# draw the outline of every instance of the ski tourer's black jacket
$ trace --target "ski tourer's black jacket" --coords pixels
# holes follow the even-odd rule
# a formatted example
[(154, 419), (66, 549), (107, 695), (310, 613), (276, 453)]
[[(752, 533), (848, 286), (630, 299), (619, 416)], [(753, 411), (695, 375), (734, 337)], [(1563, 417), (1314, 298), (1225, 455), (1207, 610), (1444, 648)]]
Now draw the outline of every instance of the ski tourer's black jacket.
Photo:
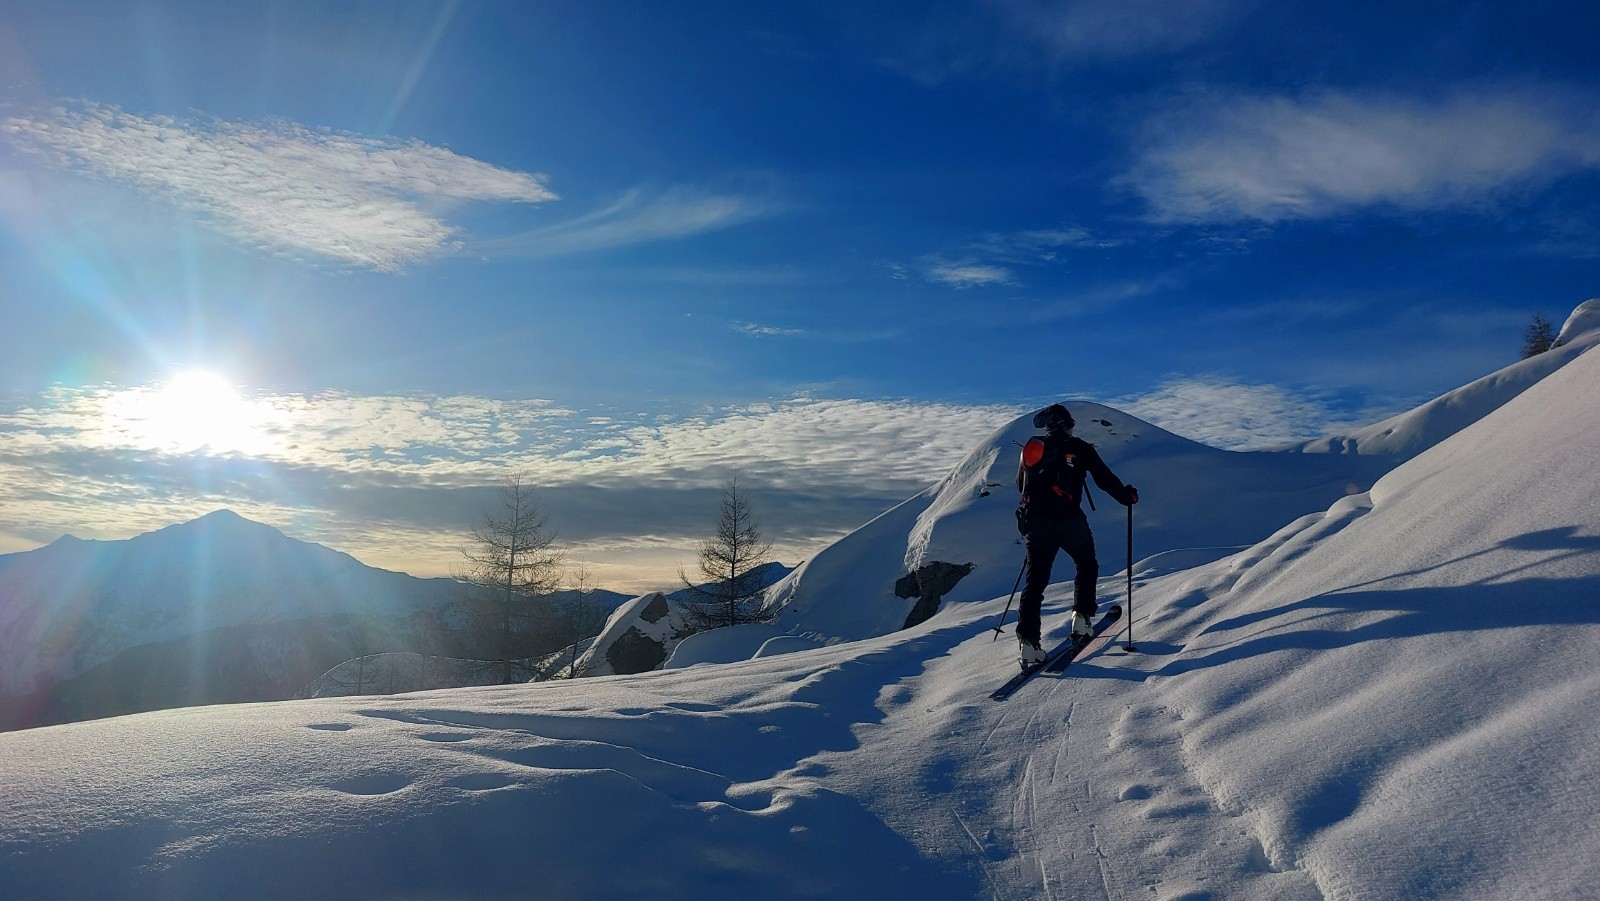
[(1092, 444), (1071, 435), (1047, 434), (1042, 439), (1045, 453), (1039, 464), (1032, 467), (1018, 464), (1017, 486), (1022, 495), (1019, 513), (1025, 511), (1028, 516), (1058, 516), (1081, 511), (1080, 505), (1087, 477), (1092, 476), (1096, 484), (1112, 498), (1123, 505), (1131, 505), (1133, 496), (1102, 459)]

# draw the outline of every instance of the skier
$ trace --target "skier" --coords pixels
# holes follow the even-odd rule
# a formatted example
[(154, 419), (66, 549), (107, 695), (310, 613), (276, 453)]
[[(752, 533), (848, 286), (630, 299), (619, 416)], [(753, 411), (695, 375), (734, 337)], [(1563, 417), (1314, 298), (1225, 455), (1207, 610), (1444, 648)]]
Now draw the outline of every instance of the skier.
[(1092, 620), (1098, 608), (1096, 589), (1099, 571), (1091, 529), (1080, 504), (1089, 475), (1111, 497), (1127, 507), (1137, 503), (1139, 496), (1135, 487), (1121, 483), (1092, 445), (1072, 434), (1075, 422), (1068, 410), (1058, 402), (1034, 415), (1034, 427), (1045, 429), (1045, 436), (1031, 438), (1024, 447), (1016, 481), (1022, 496), (1016, 517), (1027, 547), (1026, 582), (1020, 598), (1016, 630), (1021, 664), (1024, 670), (1042, 663), (1046, 657), (1040, 646), (1042, 594), (1049, 583), (1057, 550), (1064, 550), (1076, 565), (1075, 594), (1072, 635), (1085, 636), (1092, 632)]

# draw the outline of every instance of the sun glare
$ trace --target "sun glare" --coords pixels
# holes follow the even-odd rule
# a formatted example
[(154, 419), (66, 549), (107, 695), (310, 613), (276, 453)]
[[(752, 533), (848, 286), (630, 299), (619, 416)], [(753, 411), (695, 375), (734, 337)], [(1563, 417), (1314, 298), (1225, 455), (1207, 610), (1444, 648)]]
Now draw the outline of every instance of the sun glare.
[(228, 380), (214, 372), (206, 370), (186, 370), (175, 375), (160, 387), (137, 389), (115, 395), (108, 410), (116, 429), (138, 445), (168, 451), (254, 454), (265, 450), (264, 415), (257, 404), (243, 398)]

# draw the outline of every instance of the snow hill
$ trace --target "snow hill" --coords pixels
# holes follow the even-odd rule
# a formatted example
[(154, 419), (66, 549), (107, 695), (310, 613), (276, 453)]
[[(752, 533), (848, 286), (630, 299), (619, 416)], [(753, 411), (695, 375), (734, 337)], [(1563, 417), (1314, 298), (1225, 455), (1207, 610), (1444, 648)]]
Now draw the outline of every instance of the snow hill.
[[(1600, 478), (1592, 463), (1600, 435), (1600, 354), (1578, 353), (1534, 385), (1355, 492), (1300, 511), (1313, 484), (1289, 480), (1283, 518), (1245, 548), (1179, 567), (1171, 550), (1139, 566), (1133, 606), (1139, 653), (1103, 652), (996, 705), (984, 696), (1015, 669), (1010, 641), (990, 641), (1013, 574), (991, 596), (956, 597), (986, 568), (983, 560), (937, 615), (919, 626), (778, 656), (627, 676), (418, 694), (167, 711), (0, 735), (7, 803), (0, 806), (0, 898), (526, 897), (777, 898), (1466, 899), (1588, 898), (1600, 880), (1600, 835), (1593, 827), (1600, 761), (1592, 731), (1600, 706)], [(978, 450), (971, 471), (865, 526), (791, 577), (789, 607), (836, 631), (873, 632), (877, 610), (852, 616), (821, 585), (849, 586), (850, 561), (894, 560), (867, 584), (923, 557), (977, 559), (987, 545), (961, 546), (962, 520), (987, 543), (985, 496), (953, 489), (981, 479), (994, 440)], [(1176, 508), (1163, 520), (1154, 499), (1187, 482), (1192, 449), (1107, 414), (1119, 437), (1140, 430), (1112, 466), (1150, 499), (1152, 532), (1189, 528)], [(1223, 536), (1259, 528), (1253, 506), (1204, 511)], [(1046, 633), (1063, 634), (1070, 584), (1046, 594)], [(1101, 600), (1129, 602), (1109, 565)], [(1109, 559), (1120, 511), (1096, 526)], [(1138, 470), (1146, 446), (1171, 465)]]
[[(1135, 512), (1135, 555), (1147, 571), (1189, 568), (1263, 539), (1296, 515), (1325, 509), (1341, 497), (1362, 494), (1385, 472), (1481, 419), (1600, 342), (1600, 298), (1581, 304), (1567, 320), (1551, 351), (1511, 365), (1409, 411), (1352, 434), (1274, 451), (1230, 452), (1199, 444), (1116, 410), (1093, 403), (1069, 402), (1077, 423), (1074, 433), (1092, 443), (1122, 481), (1145, 489)], [(859, 639), (900, 629), (912, 602), (895, 596), (895, 580), (934, 560), (976, 566), (946, 597), (945, 605), (984, 600), (1012, 592), (1024, 558), (1014, 523), (1016, 469), (1020, 445), (1036, 433), (1029, 414), (1014, 421), (974, 449), (945, 479), (838, 541), (800, 567), (775, 589), (772, 602), (782, 606), (777, 632), (806, 636), (820, 642)], [(1101, 495), (1096, 510), (1089, 511), (1103, 575), (1127, 567), (1126, 509)]]
[[(931, 562), (976, 565), (944, 598), (945, 608), (1010, 594), (1025, 558), (1015, 522), (1017, 461), (1020, 445), (1036, 433), (1029, 414), (1000, 429), (971, 452), (946, 478), (818, 553), (774, 589), (773, 602), (781, 606), (780, 631), (809, 635), (822, 641), (853, 640), (890, 633), (902, 626), (914, 601), (896, 597), (896, 580)], [(1094, 444), (1119, 478), (1140, 488), (1144, 498), (1135, 511), (1136, 555), (1153, 566), (1185, 567), (1220, 557), (1271, 534), (1290, 517), (1325, 508), (1340, 497), (1365, 490), (1396, 461), (1372, 457), (1224, 451), (1183, 438), (1115, 409), (1087, 402), (1068, 402), (1078, 422), (1075, 434)], [(1103, 575), (1126, 567), (1126, 509), (1091, 486), (1098, 508), (1090, 513)]]
[(1581, 304), (1568, 319), (1550, 350), (1507, 367), (1424, 404), (1419, 408), (1344, 435), (1323, 438), (1290, 448), (1308, 453), (1348, 453), (1393, 455), (1410, 458), (1485, 417), (1534, 384), (1600, 342), (1600, 297)]

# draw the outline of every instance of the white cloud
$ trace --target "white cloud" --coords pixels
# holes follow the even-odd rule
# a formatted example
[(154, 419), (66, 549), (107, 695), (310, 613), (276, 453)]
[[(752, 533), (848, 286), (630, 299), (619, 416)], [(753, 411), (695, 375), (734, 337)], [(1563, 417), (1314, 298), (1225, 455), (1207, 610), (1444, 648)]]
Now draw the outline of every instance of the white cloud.
[(447, 573), (464, 528), (470, 526), (493, 485), (513, 471), (529, 477), (565, 541), (597, 549), (618, 541), (683, 548), (686, 561), (715, 511), (715, 488), (736, 468), (760, 498), (763, 523), (793, 559), (933, 483), (978, 442), (1022, 411), (1007, 407), (885, 401), (795, 399), (667, 420), (643, 413), (594, 415), (546, 401), (455, 397), (366, 397), (335, 393), (251, 396), (252, 422), (261, 432), (255, 455), (187, 449), (148, 440), (148, 424), (117, 421), (148, 389), (57, 388), (25, 405), (0, 406), (0, 509), (8, 512), (0, 533), (43, 541), (68, 531), (84, 537), (124, 537), (224, 506), (271, 523), (296, 522), (298, 533), (378, 563), (428, 573)]
[(739, 322), (734, 325), (735, 330), (754, 337), (804, 337), (810, 333), (803, 329), (769, 326), (746, 322)]
[(1016, 285), (1015, 275), (1010, 269), (995, 265), (975, 263), (935, 264), (927, 269), (926, 276), (929, 280), (949, 285), (959, 289), (975, 287), (999, 285)]
[(987, 235), (971, 244), (969, 250), (990, 263), (1035, 264), (1053, 262), (1063, 248), (1105, 249), (1119, 246), (1124, 243), (1121, 239), (1098, 235), (1078, 226), (1062, 226), (1057, 228), (1037, 229)]
[[(1057, 227), (986, 234), (969, 241), (953, 252), (927, 255), (920, 263), (924, 279), (961, 289), (993, 285), (1016, 286), (1020, 284), (1017, 274), (1019, 268), (1047, 266), (1056, 262), (1065, 249), (1104, 250), (1122, 245), (1124, 240), (1094, 233), (1077, 226), (1063, 225)], [(906, 278), (906, 267), (889, 263), (891, 277), (901, 281)]]
[(1163, 221), (1278, 221), (1327, 217), (1365, 208), (1420, 210), (1469, 206), (1522, 186), (1542, 186), (1565, 174), (1600, 165), (1600, 129), (1587, 103), (1531, 90), (1493, 90), (1429, 101), (1393, 96), (1325, 92), (1303, 98), (1243, 96), (1184, 102), (1183, 108), (1149, 121), (1138, 147), (1139, 160), (1123, 181), (1149, 203), (1151, 217)]
[(655, 194), (634, 189), (606, 207), (565, 222), (513, 235), (474, 242), (473, 251), (487, 255), (542, 258), (682, 238), (724, 229), (773, 215), (782, 209), (780, 202), (760, 197), (710, 193), (688, 188), (678, 188)]
[(917, 490), (941, 476), (983, 438), (1022, 411), (1009, 407), (884, 401), (797, 399), (775, 406), (735, 410), (699, 420), (632, 430), (626, 459), (617, 468), (618, 473), (687, 481), (720, 479), (735, 467), (769, 484), (787, 487), (868, 484)]
[[(862, 479), (911, 487), (937, 478), (976, 442), (1018, 411), (1005, 407), (881, 401), (800, 399), (708, 413), (692, 419), (656, 423), (643, 415), (593, 416), (543, 400), (507, 400), (471, 397), (358, 396), (329, 392), (313, 395), (273, 395), (254, 399), (264, 431), (270, 439), (257, 459), (342, 473), (390, 472), (427, 486), (443, 487), (494, 478), (510, 468), (527, 469), (540, 483), (627, 484), (636, 480), (715, 485), (732, 468), (764, 474), (775, 482), (805, 484)], [(123, 451), (160, 457), (174, 452), (139, 439), (140, 433), (115, 420), (125, 397), (142, 395), (147, 389), (56, 389), (30, 405), (0, 414), (7, 455), (14, 459), (50, 452), (80, 454)]]
[(1013, 33), (1042, 47), (1054, 63), (1098, 61), (1173, 52), (1208, 40), (1242, 15), (1250, 3), (1243, 0), (1060, 0), (997, 0), (994, 6)]
[(1338, 420), (1329, 407), (1313, 396), (1299, 395), (1276, 385), (1248, 385), (1218, 378), (1195, 378), (1170, 380), (1152, 393), (1115, 400), (1112, 405), (1172, 432), (1212, 446), (1230, 450), (1260, 450), (1311, 439), (1326, 433), (1331, 424)]
[(64, 167), (123, 182), (203, 217), (221, 232), (254, 248), (388, 271), (451, 248), (457, 232), (427, 206), (468, 201), (542, 202), (556, 199), (542, 176), (504, 169), (416, 141), (380, 140), (330, 131), (314, 131), (295, 123), (189, 122), (167, 117), (140, 117), (109, 106), (89, 103), (39, 116), (13, 116), (0, 123), (0, 137)]

